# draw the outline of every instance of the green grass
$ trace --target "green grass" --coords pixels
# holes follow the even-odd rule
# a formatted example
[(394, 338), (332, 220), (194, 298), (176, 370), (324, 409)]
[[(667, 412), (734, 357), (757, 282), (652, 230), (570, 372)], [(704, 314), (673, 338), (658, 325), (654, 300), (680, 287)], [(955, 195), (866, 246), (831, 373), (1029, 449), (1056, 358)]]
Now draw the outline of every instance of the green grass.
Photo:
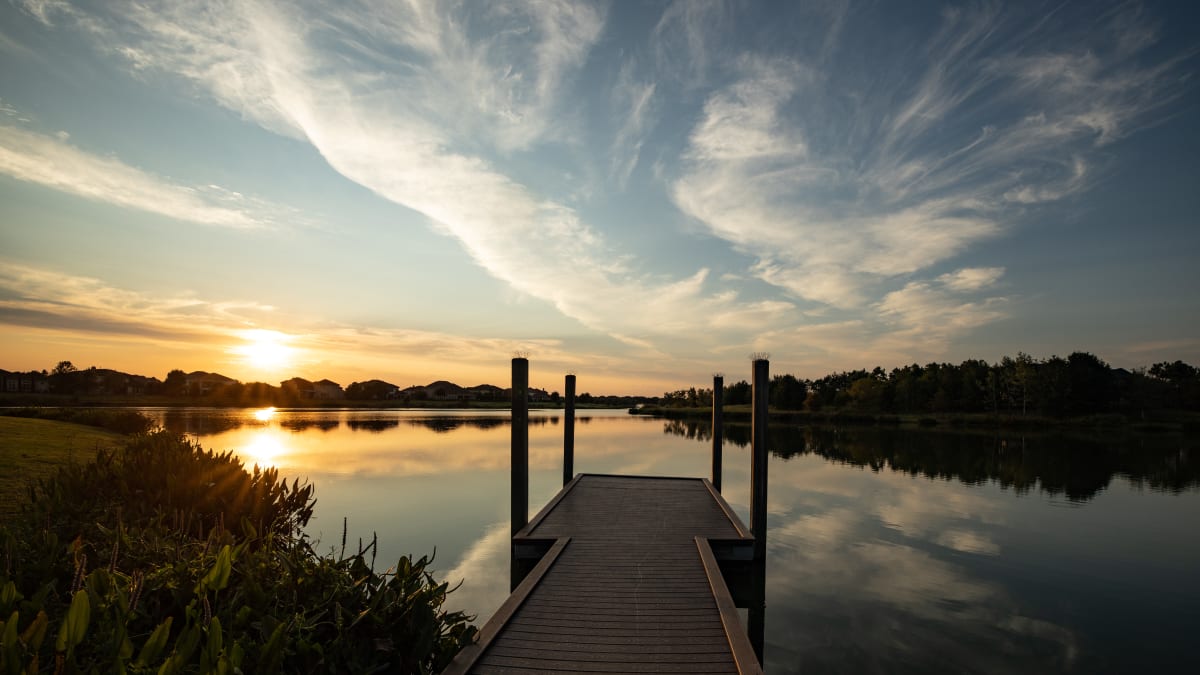
[(70, 423), (46, 420), (0, 416), (0, 464), (4, 469), (0, 474), (0, 523), (16, 513), (20, 503), (27, 499), (26, 486), (30, 480), (47, 477), (58, 467), (72, 461), (85, 463), (93, 459), (96, 448), (116, 446), (123, 439), (121, 435), (96, 428)]

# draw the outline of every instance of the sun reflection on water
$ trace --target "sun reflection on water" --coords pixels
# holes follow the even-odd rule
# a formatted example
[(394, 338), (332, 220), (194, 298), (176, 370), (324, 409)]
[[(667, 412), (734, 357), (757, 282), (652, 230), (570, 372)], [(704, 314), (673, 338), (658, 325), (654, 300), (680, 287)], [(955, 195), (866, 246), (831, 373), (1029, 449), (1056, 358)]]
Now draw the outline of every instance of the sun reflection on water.
[(246, 443), (237, 453), (246, 465), (271, 466), (278, 465), (281, 459), (285, 458), (290, 454), (288, 445), (285, 438), (278, 431), (270, 430), (264, 430), (249, 437)]
[(269, 422), (276, 414), (276, 409), (274, 406), (257, 410), (256, 409), (253, 413), (255, 420), (261, 422)]

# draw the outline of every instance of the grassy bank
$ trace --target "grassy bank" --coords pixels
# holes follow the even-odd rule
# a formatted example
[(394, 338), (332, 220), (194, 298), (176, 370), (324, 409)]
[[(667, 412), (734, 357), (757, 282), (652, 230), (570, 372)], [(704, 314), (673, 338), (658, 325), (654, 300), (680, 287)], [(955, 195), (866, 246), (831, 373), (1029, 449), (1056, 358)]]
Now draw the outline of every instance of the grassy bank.
[(55, 470), (72, 462), (86, 462), (95, 456), (97, 449), (115, 447), (123, 438), (120, 434), (91, 426), (51, 420), (0, 416), (0, 465), (5, 468), (0, 474), (0, 524), (16, 513), (19, 503), (28, 498), (27, 487), (30, 481), (49, 477)]

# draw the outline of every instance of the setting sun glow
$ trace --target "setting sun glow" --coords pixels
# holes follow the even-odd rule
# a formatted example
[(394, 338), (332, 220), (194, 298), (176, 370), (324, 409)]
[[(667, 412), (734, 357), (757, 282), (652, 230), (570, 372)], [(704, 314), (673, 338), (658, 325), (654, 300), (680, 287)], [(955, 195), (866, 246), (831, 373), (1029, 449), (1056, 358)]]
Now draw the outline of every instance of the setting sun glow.
[(270, 330), (257, 329), (242, 332), (241, 336), (247, 343), (234, 348), (234, 352), (240, 355), (245, 364), (258, 370), (274, 372), (280, 371), (292, 365), (296, 350), (287, 344), (292, 338), (286, 334)]

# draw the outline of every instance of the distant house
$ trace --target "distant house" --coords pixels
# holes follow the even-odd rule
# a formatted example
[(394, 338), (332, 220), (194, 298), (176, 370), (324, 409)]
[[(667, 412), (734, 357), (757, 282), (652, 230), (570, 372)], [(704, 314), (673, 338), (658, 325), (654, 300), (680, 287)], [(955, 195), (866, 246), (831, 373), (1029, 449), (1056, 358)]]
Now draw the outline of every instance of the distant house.
[(429, 384), (424, 387), (426, 400), (447, 401), (470, 400), (474, 397), (466, 389), (454, 383), (448, 381), (440, 380)]
[(315, 388), (314, 383), (302, 378), (296, 377), (280, 382), (280, 388), (286, 393), (302, 399), (311, 399), (315, 397)]
[(546, 402), (551, 399), (550, 395), (545, 389), (530, 388), (528, 391), (528, 400), (531, 402)]
[(439, 380), (423, 386), (418, 385), (409, 387), (399, 392), (400, 397), (415, 400), (450, 401), (467, 401), (476, 399), (476, 393), (449, 381)]
[(354, 382), (345, 388), (345, 398), (353, 400), (393, 400), (401, 397), (401, 392), (399, 386), (377, 379), (373, 379), (363, 382)]
[(114, 382), (110, 386), (111, 393), (122, 393), (128, 395), (143, 395), (149, 393), (156, 393), (159, 389), (162, 383), (156, 378), (137, 375), (132, 375), (121, 373), (117, 373), (118, 377), (114, 378)]
[(341, 386), (337, 383), (327, 379), (323, 379), (312, 384), (312, 398), (330, 400), (344, 398), (344, 392)]
[(20, 393), (20, 377), (18, 373), (14, 373), (4, 370), (0, 370), (0, 390), (9, 393)]
[(210, 373), (203, 371), (196, 371), (185, 376), (186, 388), (189, 394), (193, 395), (204, 396), (237, 382), (237, 380), (215, 373)]
[(0, 391), (8, 393), (45, 393), (49, 391), (49, 379), (44, 375), (35, 371), (25, 373), (11, 372), (0, 369)]
[(506, 390), (497, 386), (486, 384), (482, 384), (467, 389), (467, 391), (474, 395), (475, 400), (484, 401), (498, 401), (506, 399)]

